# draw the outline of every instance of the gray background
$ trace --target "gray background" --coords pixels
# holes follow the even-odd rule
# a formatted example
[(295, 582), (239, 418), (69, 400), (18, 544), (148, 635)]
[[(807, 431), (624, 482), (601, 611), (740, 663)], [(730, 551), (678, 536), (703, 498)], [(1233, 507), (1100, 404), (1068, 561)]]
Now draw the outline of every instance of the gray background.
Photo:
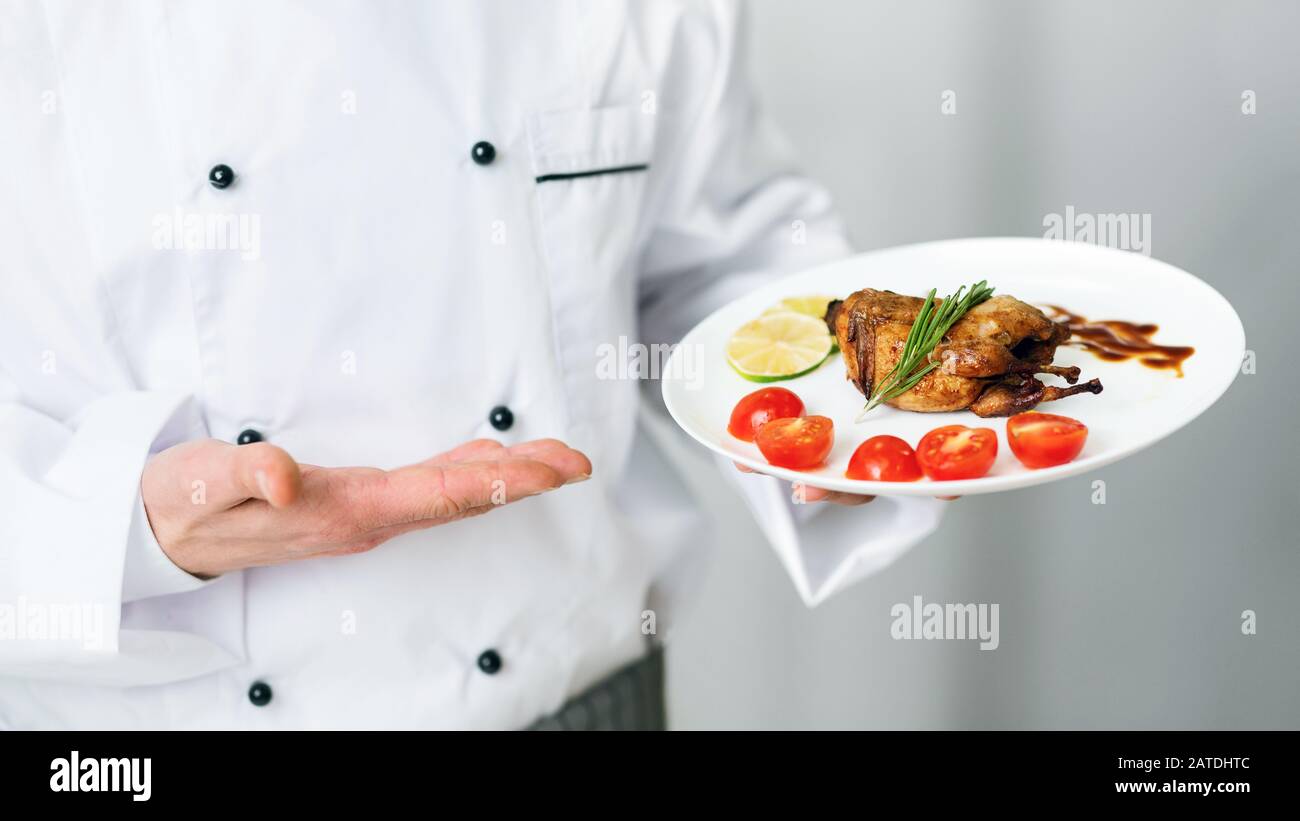
[[(719, 485), (706, 501), (723, 519), (716, 555), (693, 615), (673, 633), (669, 659), (671, 722), (677, 728), (1300, 728), (1300, 629), (1296, 410), (1300, 381), (1286, 342), (1299, 308), (1296, 264), (1300, 59), (1300, 4), (1289, 2), (877, 2), (761, 0), (752, 8), (752, 69), (767, 109), (783, 126), (812, 174), (828, 182), (860, 248), (970, 235), (1043, 235), (1042, 218), (1072, 205), (1081, 213), (1150, 212), (1153, 255), (1209, 280), (1237, 307), (1258, 363), (1256, 375), (1240, 376), (1220, 403), (1168, 441), (1097, 473), (1025, 491), (964, 499), (951, 505), (944, 527), (890, 568), (808, 611), (737, 498)], [(935, 602), (997, 602), (1001, 612), (1001, 648), (982, 653), (974, 642), (893, 641), (889, 607), (916, 594)], [(701, 472), (714, 469), (698, 448), (682, 447), (678, 456)], [(1258, 635), (1242, 636), (1241, 611), (1258, 612)], [(957, 91), (957, 115), (940, 115), (940, 93)], [(1091, 480), (1107, 481), (1107, 504), (1091, 504)], [(1257, 92), (1257, 114), (1240, 113), (1244, 89)]]

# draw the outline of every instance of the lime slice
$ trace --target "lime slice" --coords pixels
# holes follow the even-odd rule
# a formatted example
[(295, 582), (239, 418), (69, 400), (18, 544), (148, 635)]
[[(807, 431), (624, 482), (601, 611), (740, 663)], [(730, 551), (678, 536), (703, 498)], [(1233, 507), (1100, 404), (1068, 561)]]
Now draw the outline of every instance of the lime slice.
[(824, 318), (828, 305), (834, 298), (826, 296), (803, 296), (799, 297), (788, 297), (765, 311), (764, 316), (785, 311), (789, 311), (813, 317), (820, 320)]
[(744, 378), (757, 382), (768, 382), (794, 378), (812, 371), (825, 361), (832, 351), (833, 340), (822, 320), (788, 310), (764, 315), (747, 323), (735, 332), (727, 343), (726, 351), (729, 364)]

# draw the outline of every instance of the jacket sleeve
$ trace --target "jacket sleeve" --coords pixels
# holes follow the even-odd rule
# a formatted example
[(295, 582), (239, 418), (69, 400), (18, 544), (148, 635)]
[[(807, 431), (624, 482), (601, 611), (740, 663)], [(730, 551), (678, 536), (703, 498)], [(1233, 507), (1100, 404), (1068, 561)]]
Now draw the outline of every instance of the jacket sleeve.
[(201, 582), (172, 565), (154, 540), (140, 498), (139, 481), (147, 455), (179, 441), (207, 434), (194, 402), (181, 393), (134, 391), (139, 379), (126, 359), (102, 271), (117, 268), (97, 256), (94, 229), (70, 203), (83, 203), (70, 116), (29, 115), (42, 89), (59, 89), (59, 65), (47, 31), (48, 9), (10, 4), (0, 14), (0, 72), (6, 90), (0, 97), (0, 148), (11, 161), (0, 170), (0, 332), (0, 676), (89, 684), (147, 684), (186, 678), (229, 663), (242, 651), (242, 578)]
[[(710, 43), (711, 57), (701, 59), (713, 81), (690, 125), (662, 158), (668, 182), (643, 259), (640, 295), (642, 334), (647, 342), (678, 342), (696, 322), (729, 301), (778, 276), (842, 257), (852, 252), (826, 189), (801, 174), (780, 134), (758, 109), (745, 73), (745, 28), (740, 4), (718, 1), (708, 5), (707, 35), (698, 39)], [(771, 477), (741, 474), (728, 462), (719, 459), (720, 467), (743, 496), (809, 607), (818, 604), (834, 592), (884, 567), (936, 528), (943, 506), (937, 500), (881, 497), (867, 506), (830, 510), (831, 504), (795, 505), (787, 485)]]
[[(0, 675), (121, 686), (157, 683), (199, 675), (238, 661), (242, 606), (230, 599), (241, 592), (237, 579), (201, 581), (172, 564), (155, 541), (140, 498), (140, 475), (148, 455), (178, 442), (203, 435), (202, 423), (190, 398), (164, 393), (123, 391), (96, 398), (69, 419), (57, 419), (25, 403), (11, 380), (0, 375), (0, 568)], [(185, 596), (207, 601), (206, 627), (194, 632), (168, 629), (167, 604)]]

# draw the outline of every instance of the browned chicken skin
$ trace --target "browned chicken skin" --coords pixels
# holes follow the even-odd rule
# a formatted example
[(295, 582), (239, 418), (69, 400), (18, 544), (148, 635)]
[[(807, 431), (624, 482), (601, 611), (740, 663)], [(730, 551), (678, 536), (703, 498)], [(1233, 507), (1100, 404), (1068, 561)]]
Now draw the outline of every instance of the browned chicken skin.
[[(941, 364), (908, 391), (885, 403), (905, 411), (944, 412), (968, 408), (981, 417), (1008, 416), (1033, 408), (1037, 404), (1080, 393), (1099, 393), (1103, 388), (1097, 379), (1078, 385), (1079, 368), (1052, 365), (1055, 349), (1071, 336), (1068, 327), (1045, 316), (1040, 310), (1009, 296), (995, 296), (974, 307), (956, 322), (931, 356)], [(843, 354), (849, 380), (867, 397), (877, 379), (883, 378), (897, 365), (909, 332), (925, 300), (866, 288), (829, 305), (825, 319)], [(1060, 388), (1045, 385), (1033, 376), (1042, 373), (1062, 376), (1072, 387)]]

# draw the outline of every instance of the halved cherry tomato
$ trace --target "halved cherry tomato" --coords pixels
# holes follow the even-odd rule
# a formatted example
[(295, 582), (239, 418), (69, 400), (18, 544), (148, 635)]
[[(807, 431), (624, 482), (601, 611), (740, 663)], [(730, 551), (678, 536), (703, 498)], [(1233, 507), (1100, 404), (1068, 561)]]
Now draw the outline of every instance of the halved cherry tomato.
[(772, 387), (759, 390), (744, 396), (736, 405), (732, 412), (728, 428), (729, 433), (739, 439), (749, 442), (754, 441), (756, 432), (760, 426), (773, 419), (796, 417), (802, 417), (805, 413), (804, 402), (794, 393), (786, 388)]
[(821, 465), (833, 447), (833, 422), (830, 418), (822, 416), (777, 419), (767, 422), (757, 429), (756, 442), (760, 450), (769, 463), (776, 466), (800, 470), (810, 469)]
[(905, 482), (917, 481), (923, 476), (913, 448), (905, 441), (895, 436), (877, 435), (863, 442), (852, 455), (845, 476), (851, 479), (878, 481)]
[(997, 452), (997, 436), (994, 430), (987, 428), (971, 428), (961, 425), (950, 425), (933, 429), (922, 438), (916, 449), (918, 462), (927, 477), (937, 481), (969, 479), (981, 477), (989, 471), (995, 460)]
[(1058, 415), (1035, 412), (1026, 412), (1010, 417), (1007, 422), (1007, 437), (1012, 452), (1027, 468), (1038, 469), (1068, 463), (1078, 456), (1085, 444), (1088, 432), (1087, 427), (1075, 419)]

